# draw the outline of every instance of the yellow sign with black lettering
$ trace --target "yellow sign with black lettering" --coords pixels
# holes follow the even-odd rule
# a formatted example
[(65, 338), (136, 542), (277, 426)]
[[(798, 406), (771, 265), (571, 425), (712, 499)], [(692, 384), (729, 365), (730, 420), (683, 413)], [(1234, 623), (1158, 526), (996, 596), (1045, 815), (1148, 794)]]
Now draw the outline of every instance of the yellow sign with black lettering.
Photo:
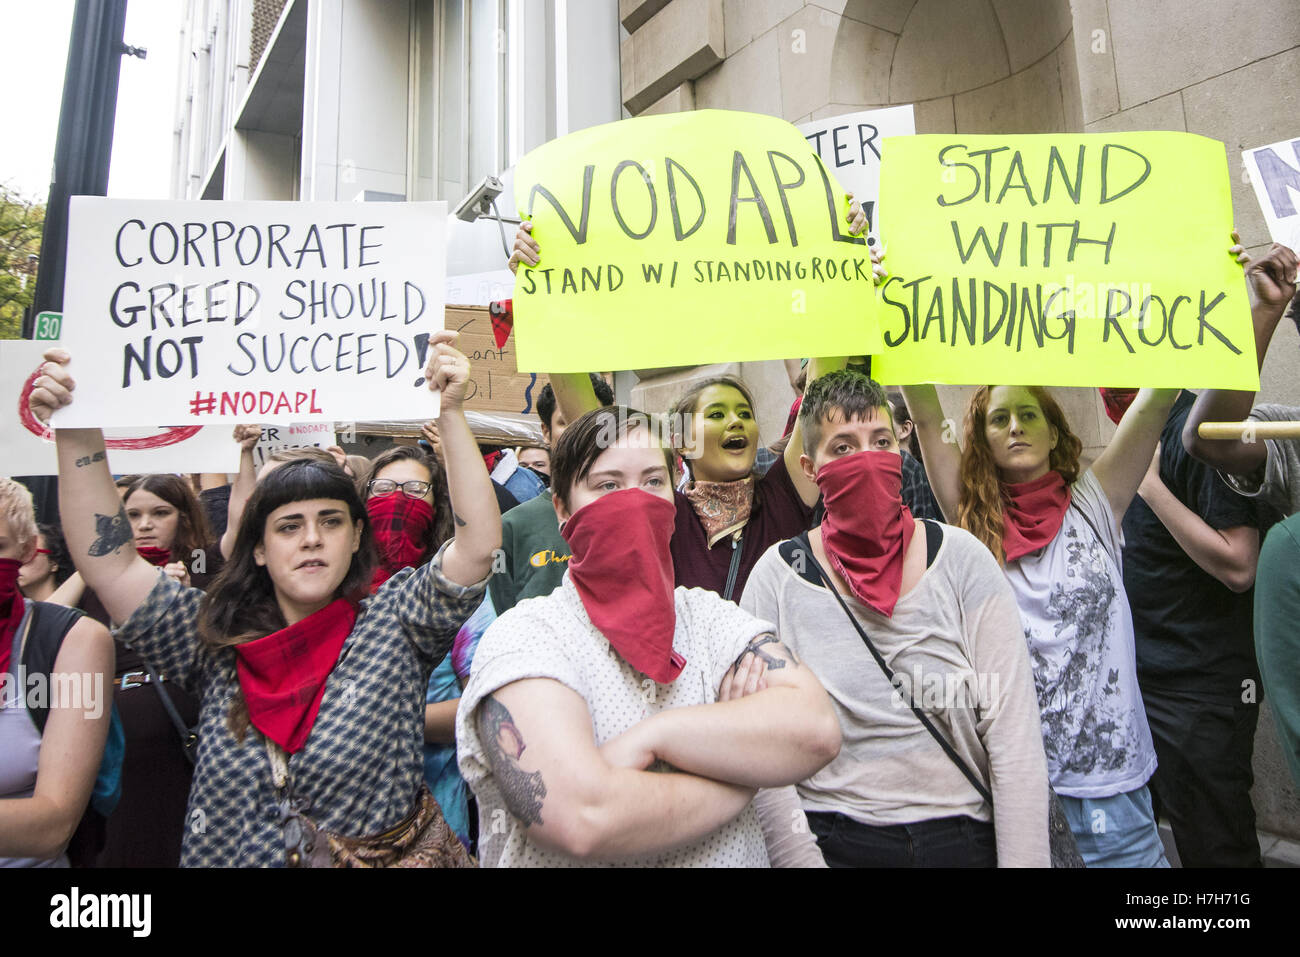
[(519, 268), (513, 298), (519, 369), (540, 372), (577, 372), (873, 352), (880, 346), (873, 317), (872, 266), (865, 239), (848, 234), (846, 195), (796, 128), (774, 116), (707, 110), (631, 119), (585, 130), (545, 144), (520, 160), (515, 175), (516, 201), (523, 217), (531, 220), (541, 253), (538, 266)]
[(1225, 148), (1219, 141), (1184, 133), (1145, 132), (1077, 135), (925, 135), (884, 140), (879, 217), (890, 277), (879, 289), (882, 348), (873, 365), (877, 379), (893, 384), (936, 382), (959, 384), (1009, 383), (1066, 386), (1259, 388), (1248, 294), (1240, 265), (1228, 254), (1233, 218)]

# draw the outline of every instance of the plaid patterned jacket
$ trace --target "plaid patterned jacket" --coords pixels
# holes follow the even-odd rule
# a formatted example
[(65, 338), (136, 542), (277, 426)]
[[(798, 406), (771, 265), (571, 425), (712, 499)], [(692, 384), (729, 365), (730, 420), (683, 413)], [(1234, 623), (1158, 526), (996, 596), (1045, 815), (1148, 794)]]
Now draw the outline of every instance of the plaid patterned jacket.
[[(310, 799), (303, 812), (323, 829), (346, 836), (369, 836), (390, 829), (412, 810), (421, 784), (425, 693), (430, 673), (449, 651), (460, 626), (480, 603), (487, 581), (466, 587), (454, 584), (440, 572), (444, 547), (432, 561), (417, 570), (399, 570), (362, 608), (327, 683), (319, 713), (306, 744), (287, 762), (294, 792)], [(239, 690), (234, 649), (213, 650), (199, 642), (196, 631), (201, 591), (183, 587), (160, 572), (160, 580), (143, 604), (116, 633), (117, 640), (135, 647), (156, 669), (201, 698), (200, 739), (186, 820), (181, 866), (286, 866), (286, 849), (281, 812), (262, 735), (251, 727), (240, 744), (228, 729), (227, 716), (232, 696)]]

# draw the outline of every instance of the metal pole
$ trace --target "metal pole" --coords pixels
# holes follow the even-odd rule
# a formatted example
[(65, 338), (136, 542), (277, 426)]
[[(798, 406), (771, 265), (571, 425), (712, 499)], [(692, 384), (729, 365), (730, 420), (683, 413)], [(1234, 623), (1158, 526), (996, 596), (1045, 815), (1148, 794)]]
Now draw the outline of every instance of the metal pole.
[(112, 146), (121, 57), (126, 51), (138, 56), (140, 51), (128, 50), (123, 43), (127, 0), (77, 0), (72, 25), (54, 161), (54, 178), (48, 194), (37, 278), (32, 306), (24, 320), (23, 338), (34, 338), (35, 315), (43, 311), (62, 312), (67, 235), (68, 200), (71, 195), (106, 195)]

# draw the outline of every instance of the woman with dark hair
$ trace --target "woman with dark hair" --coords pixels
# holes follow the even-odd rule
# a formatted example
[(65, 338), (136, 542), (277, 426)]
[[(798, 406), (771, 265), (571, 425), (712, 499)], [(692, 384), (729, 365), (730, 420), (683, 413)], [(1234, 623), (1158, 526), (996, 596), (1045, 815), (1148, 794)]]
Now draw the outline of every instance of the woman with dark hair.
[(378, 563), (372, 583), (375, 590), (401, 568), (421, 566), (453, 535), (455, 528), (443, 470), (434, 459), (417, 446), (394, 446), (374, 458), (370, 478), (366, 485), (365, 505), (375, 535)]
[[(204, 588), (220, 569), (219, 550), (212, 547), (212, 538), (205, 512), (189, 482), (177, 475), (165, 474), (148, 474), (137, 477), (123, 495), (123, 505), (132, 528), (137, 553), (155, 566), (161, 567), (183, 585)], [(215, 561), (215, 568), (209, 565), (210, 560)]]
[(56, 594), (58, 590), (75, 571), (60, 529), (54, 524), (39, 524), (38, 528), (36, 554), (32, 559), (21, 566), (18, 573), (18, 585), (24, 596), (31, 601), (49, 601), (65, 605)]
[(1041, 387), (983, 386), (968, 403), (962, 450), (944, 439), (943, 411), (934, 385), (905, 388), (935, 494), (944, 513), (983, 542), (1002, 565), (1017, 600), (1033, 666), (1049, 773), (1087, 866), (1167, 866), (1146, 784), (1156, 767), (1156, 756), (1137, 681), (1133, 622), (1121, 571), (1120, 522), (1145, 475), (1178, 390), (1142, 390), (1126, 412), (1110, 444), (1089, 468), (1080, 468), (1081, 443), (1051, 393)]
[[(825, 691), (810, 670), (802, 668), (761, 622), (707, 590), (674, 586), (669, 544), (676, 507), (671, 481), (672, 450), (645, 414), (617, 406), (591, 411), (568, 426), (557, 443), (552, 465), (554, 504), (573, 555), (559, 589), (518, 603), (490, 625), (479, 644), (456, 722), (460, 769), (480, 799), (480, 854), (485, 866), (567, 866), (620, 863), (636, 866), (765, 866), (788, 845), (805, 864), (822, 864), (789, 785), (824, 766), (839, 749), (839, 729)], [(759, 787), (776, 803), (765, 830)], [(664, 773), (646, 773), (662, 760)]]
[[(423, 702), (429, 674), (446, 653), (460, 624), (479, 602), (500, 536), (500, 520), (488, 478), (462, 409), (470, 364), (450, 343), (456, 334), (442, 331), (433, 337), (426, 379), (442, 396), (440, 420), (450, 495), (459, 518), (455, 535), (426, 566), (396, 573), (375, 595), (366, 599), (373, 567), (373, 536), (354, 484), (337, 465), (304, 461), (285, 464), (263, 478), (245, 507), (228, 564), (207, 595), (157, 573), (135, 553), (127, 517), (117, 506), (99, 429), (61, 430), (57, 437), (65, 533), (81, 571), (120, 622), (118, 641), (132, 643), (159, 670), (202, 697), (198, 747), (182, 857), (184, 866), (405, 866), (472, 863), (450, 833), (422, 781)], [(73, 399), (68, 353), (52, 348), (30, 398), (32, 410), (42, 420)]]

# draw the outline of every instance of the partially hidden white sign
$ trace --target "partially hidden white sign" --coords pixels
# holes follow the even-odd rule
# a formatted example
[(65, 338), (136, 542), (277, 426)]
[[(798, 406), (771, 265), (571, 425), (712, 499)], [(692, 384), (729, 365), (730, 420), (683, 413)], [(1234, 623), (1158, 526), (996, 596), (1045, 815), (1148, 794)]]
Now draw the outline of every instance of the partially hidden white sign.
[(1291, 140), (1243, 151), (1243, 158), (1272, 239), (1296, 251), (1300, 251), (1300, 137)]
[(261, 436), (253, 451), (254, 466), (260, 468), (270, 455), (278, 451), (307, 447), (328, 448), (337, 444), (336, 434), (332, 423), (302, 423), (287, 425), (263, 425)]
[(882, 144), (886, 137), (915, 134), (914, 113), (911, 104), (836, 116), (797, 125), (830, 172), (862, 205), (868, 219), (868, 238), (874, 244), (877, 238), (877, 219), (876, 210), (879, 194), (879, 179)]
[[(161, 472), (182, 473), (200, 472), (231, 473), (238, 470), (240, 453), (230, 426), (142, 428), (105, 430), (109, 466), (114, 474)], [(62, 343), (43, 341), (13, 340), (0, 342), (0, 458), (4, 475), (53, 475), (58, 473), (56, 450), (52, 433), (35, 420), (29, 411), (26, 396), (40, 368), (45, 350)], [(74, 404), (84, 398), (80, 386), (74, 394)]]
[(54, 427), (193, 425), (242, 422), (287, 423), (437, 415), (437, 401), (421, 380), (430, 335), (443, 327), (446, 204), (144, 201), (75, 196), (71, 199), (62, 343), (70, 353), (81, 400), (55, 415)]

